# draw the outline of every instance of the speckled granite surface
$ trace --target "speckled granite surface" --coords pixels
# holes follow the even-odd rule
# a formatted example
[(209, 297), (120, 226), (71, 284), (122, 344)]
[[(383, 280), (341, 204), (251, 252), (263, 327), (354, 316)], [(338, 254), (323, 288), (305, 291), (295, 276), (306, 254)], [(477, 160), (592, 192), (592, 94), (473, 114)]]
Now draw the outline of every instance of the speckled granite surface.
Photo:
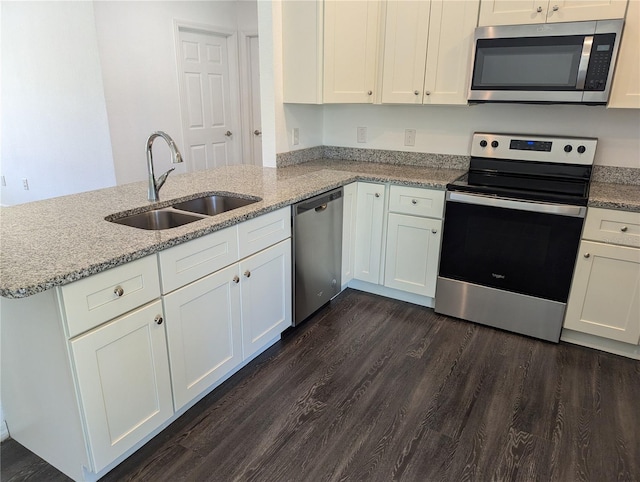
[[(447, 183), (464, 173), (459, 170), (321, 160), (287, 168), (264, 168), (253, 166), (237, 166), (170, 177), (160, 193), (161, 203), (150, 203), (146, 200), (147, 184), (142, 182), (41, 201), (0, 209), (0, 295), (10, 298), (21, 298), (86, 277), (293, 203), (322, 192), (356, 180), (366, 180), (445, 189)], [(152, 207), (164, 207), (179, 199), (194, 198), (197, 194), (215, 192), (235, 193), (262, 198), (257, 203), (169, 230), (149, 231), (111, 223), (103, 219), (112, 214), (145, 210)]]
[(593, 207), (622, 210), (636, 212), (640, 212), (640, 185), (632, 185), (598, 182), (592, 182), (590, 188), (589, 199), (588, 206)]
[(372, 163), (379, 163), (453, 169), (468, 169), (470, 156), (436, 154), (428, 153), (373, 149), (340, 147), (334, 146), (318, 146), (310, 148), (283, 153), (277, 155), (277, 167), (283, 167), (296, 165), (319, 159), (345, 160)]
[(592, 182), (610, 183), (640, 186), (640, 164), (638, 168), (631, 168), (608, 166), (602, 166), (596, 165), (593, 170), (592, 177)]

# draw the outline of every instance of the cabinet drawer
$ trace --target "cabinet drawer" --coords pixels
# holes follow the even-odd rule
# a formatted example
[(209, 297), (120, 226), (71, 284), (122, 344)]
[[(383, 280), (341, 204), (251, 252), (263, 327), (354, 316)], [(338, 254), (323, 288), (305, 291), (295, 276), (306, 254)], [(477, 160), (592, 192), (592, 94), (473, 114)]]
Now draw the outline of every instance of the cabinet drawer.
[(61, 287), (60, 290), (64, 304), (67, 324), (70, 338), (150, 301), (160, 296), (159, 280), (156, 256), (148, 256), (143, 258), (89, 277)]
[(589, 207), (587, 213), (583, 235), (583, 239), (598, 241), (608, 244), (612, 244), (636, 247), (640, 247), (640, 213)]
[(389, 208), (389, 212), (426, 217), (442, 218), (444, 205), (445, 191), (434, 190), (430, 189), (412, 187), (391, 185), (390, 187)]
[(163, 294), (167, 293), (225, 267), (239, 260), (238, 253), (238, 241), (237, 226), (232, 226), (160, 252), (158, 255)]
[(238, 235), (239, 257), (243, 258), (277, 243), (291, 236), (291, 207), (286, 207), (276, 211), (266, 214), (242, 223), (238, 225)]

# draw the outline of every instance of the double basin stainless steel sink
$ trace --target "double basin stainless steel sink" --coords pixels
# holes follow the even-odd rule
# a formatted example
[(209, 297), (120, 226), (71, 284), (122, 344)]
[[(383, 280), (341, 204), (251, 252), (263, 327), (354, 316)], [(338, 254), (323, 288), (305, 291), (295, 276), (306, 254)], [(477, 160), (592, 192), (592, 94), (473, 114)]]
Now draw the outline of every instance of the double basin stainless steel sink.
[(260, 198), (248, 198), (230, 194), (209, 194), (196, 198), (176, 203), (168, 207), (155, 209), (123, 217), (117, 217), (117, 215), (108, 216), (106, 220), (115, 223), (147, 230), (160, 230), (174, 228), (212, 216), (252, 204), (261, 200)]

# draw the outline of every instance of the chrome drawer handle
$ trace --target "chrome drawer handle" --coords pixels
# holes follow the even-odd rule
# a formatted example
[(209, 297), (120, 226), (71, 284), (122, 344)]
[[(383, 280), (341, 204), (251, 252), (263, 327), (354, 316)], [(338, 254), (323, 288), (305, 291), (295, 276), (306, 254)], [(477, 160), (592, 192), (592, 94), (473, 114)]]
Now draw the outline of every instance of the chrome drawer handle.
[(584, 254), (584, 258), (589, 258), (590, 256), (590, 252), (589, 254), (588, 252)]
[(235, 275), (232, 280), (233, 282), (237, 284), (238, 282), (239, 284), (240, 278), (236, 275)]
[(155, 319), (154, 320), (157, 325), (161, 325), (163, 322), (163, 317), (160, 315), (156, 315)]
[(434, 228), (430, 231), (434, 234), (437, 234), (438, 230), (437, 232), (437, 229)]
[(558, 5), (554, 5), (552, 8), (552, 9), (554, 12), (559, 10), (559, 6)]
[(413, 199), (412, 199), (411, 203), (414, 205), (418, 204), (417, 203), (417, 200)]
[(251, 272), (248, 270), (244, 272), (244, 276), (248, 278), (251, 276)]
[(120, 286), (116, 286), (114, 289), (114, 293), (118, 298), (123, 296), (124, 292), (123, 288)]
[(370, 96), (373, 94), (372, 90), (370, 90), (366, 93)]
[(376, 192), (374, 195), (377, 199), (378, 198), (380, 197), (380, 194)]
[(232, 136), (232, 132), (230, 131), (226, 131), (226, 133), (224, 134), (226, 137), (230, 137)]
[(620, 228), (621, 232), (627, 232), (628, 228), (627, 226), (624, 226)]
[(543, 9), (542, 8), (541, 6), (538, 6), (537, 11), (539, 13), (541, 13)]

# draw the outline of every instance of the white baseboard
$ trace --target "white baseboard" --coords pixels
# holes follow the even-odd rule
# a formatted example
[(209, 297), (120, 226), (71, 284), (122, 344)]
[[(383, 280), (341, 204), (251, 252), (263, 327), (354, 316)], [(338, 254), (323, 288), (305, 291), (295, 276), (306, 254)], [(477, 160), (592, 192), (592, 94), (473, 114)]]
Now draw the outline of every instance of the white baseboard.
[(640, 345), (633, 345), (592, 335), (563, 328), (560, 340), (565, 342), (579, 345), (600, 350), (633, 359), (640, 360)]
[(408, 302), (431, 308), (435, 307), (434, 298), (418, 295), (379, 285), (354, 279), (348, 281), (347, 286), (350, 288), (399, 300)]

